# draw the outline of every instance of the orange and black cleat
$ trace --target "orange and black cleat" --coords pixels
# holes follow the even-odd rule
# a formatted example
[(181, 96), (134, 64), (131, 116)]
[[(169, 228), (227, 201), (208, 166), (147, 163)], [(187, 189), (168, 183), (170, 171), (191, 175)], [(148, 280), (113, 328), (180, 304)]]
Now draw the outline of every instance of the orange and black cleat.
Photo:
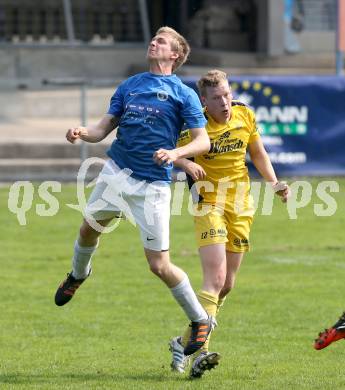
[[(55, 297), (55, 304), (58, 306), (62, 306), (69, 302), (72, 298), (74, 295), (76, 291), (80, 286), (86, 279), (87, 278), (81, 279), (75, 279), (72, 274), (72, 272), (67, 274), (67, 278), (61, 283), (56, 292)], [(88, 275), (88, 277), (91, 273), (91, 269)]]
[(212, 317), (208, 317), (208, 319), (203, 321), (197, 322), (191, 322), (191, 335), (189, 340), (187, 344), (184, 349), (184, 355), (191, 355), (201, 348), (205, 343), (209, 335), (213, 328), (213, 321)]
[(345, 312), (344, 312), (338, 321), (331, 327), (322, 332), (319, 333), (319, 337), (315, 340), (314, 347), (315, 349), (319, 350), (324, 348), (334, 342), (345, 338)]

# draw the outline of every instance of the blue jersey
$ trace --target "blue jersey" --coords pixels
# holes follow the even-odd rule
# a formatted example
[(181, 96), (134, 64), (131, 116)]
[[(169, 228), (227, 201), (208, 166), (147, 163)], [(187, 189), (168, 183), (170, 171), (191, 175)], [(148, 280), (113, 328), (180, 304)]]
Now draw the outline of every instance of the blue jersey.
[(181, 130), (184, 124), (189, 128), (203, 128), (206, 122), (199, 99), (195, 91), (183, 84), (181, 80), (175, 75), (163, 76), (145, 72), (129, 78), (120, 84), (114, 95), (112, 96), (108, 113), (120, 118), (117, 136), (107, 153), (120, 168), (130, 168), (133, 172), (132, 177), (139, 179), (143, 179), (150, 182), (157, 181), (171, 182), (171, 176), (172, 164), (161, 166), (157, 165), (153, 159), (154, 152), (161, 148), (170, 150), (175, 148)]

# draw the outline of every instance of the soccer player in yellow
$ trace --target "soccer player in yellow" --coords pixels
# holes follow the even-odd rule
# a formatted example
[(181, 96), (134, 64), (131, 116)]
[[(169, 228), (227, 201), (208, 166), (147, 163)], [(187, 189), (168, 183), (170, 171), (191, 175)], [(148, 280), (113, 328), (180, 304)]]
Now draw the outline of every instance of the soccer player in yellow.
[[(247, 149), (255, 167), (264, 179), (272, 185), (274, 191), (285, 202), (289, 194), (289, 186), (278, 181), (275, 173), (256, 126), (254, 112), (244, 104), (233, 100), (232, 93), (225, 73), (219, 70), (211, 70), (199, 80), (198, 87), (202, 102), (205, 108), (206, 128), (212, 145), (208, 153), (197, 157), (192, 160), (183, 158), (175, 161), (175, 165), (183, 169), (198, 188), (198, 202), (195, 212), (195, 230), (203, 273), (203, 284), (198, 296), (200, 302), (210, 316), (215, 318), (227, 295), (234, 287), (236, 274), (240, 266), (244, 253), (249, 250), (249, 235), (254, 213), (253, 205), (249, 194), (250, 182), (245, 160)], [(216, 352), (208, 352), (209, 337), (207, 341), (199, 352), (195, 354), (190, 374), (192, 378), (201, 377), (205, 371), (215, 367), (221, 356)], [(172, 369), (183, 373), (188, 361), (182, 352), (191, 331), (187, 329), (183, 337), (174, 337), (170, 343), (170, 349), (173, 355)], [(191, 140), (188, 129), (180, 134), (180, 145), (187, 144)]]

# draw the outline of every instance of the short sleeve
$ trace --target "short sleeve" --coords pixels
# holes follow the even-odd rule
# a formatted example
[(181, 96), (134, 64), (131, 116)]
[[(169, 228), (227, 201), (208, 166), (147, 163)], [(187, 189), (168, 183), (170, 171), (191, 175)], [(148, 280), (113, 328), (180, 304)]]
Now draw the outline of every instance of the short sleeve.
[(256, 120), (254, 112), (250, 109), (248, 109), (249, 119), (250, 133), (248, 143), (249, 144), (253, 142), (254, 142), (260, 138), (260, 136), (257, 125), (256, 124)]
[(187, 128), (201, 128), (205, 127), (206, 121), (199, 98), (195, 91), (189, 88), (181, 113)]
[(119, 117), (123, 114), (124, 108), (124, 88), (123, 84), (120, 84), (115, 92), (111, 98), (110, 103), (110, 105), (107, 113), (113, 115), (117, 117)]

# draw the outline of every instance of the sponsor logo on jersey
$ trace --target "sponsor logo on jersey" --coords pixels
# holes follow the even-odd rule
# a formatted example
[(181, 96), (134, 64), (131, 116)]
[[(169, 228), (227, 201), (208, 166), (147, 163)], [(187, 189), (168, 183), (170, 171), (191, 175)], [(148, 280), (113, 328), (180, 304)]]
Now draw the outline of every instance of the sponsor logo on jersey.
[(226, 142), (211, 142), (211, 147), (209, 153), (215, 153), (220, 154), (224, 153), (231, 152), (241, 149), (243, 147), (244, 143), (241, 139), (233, 139), (228, 141), (230, 142), (226, 144), (224, 143)]

